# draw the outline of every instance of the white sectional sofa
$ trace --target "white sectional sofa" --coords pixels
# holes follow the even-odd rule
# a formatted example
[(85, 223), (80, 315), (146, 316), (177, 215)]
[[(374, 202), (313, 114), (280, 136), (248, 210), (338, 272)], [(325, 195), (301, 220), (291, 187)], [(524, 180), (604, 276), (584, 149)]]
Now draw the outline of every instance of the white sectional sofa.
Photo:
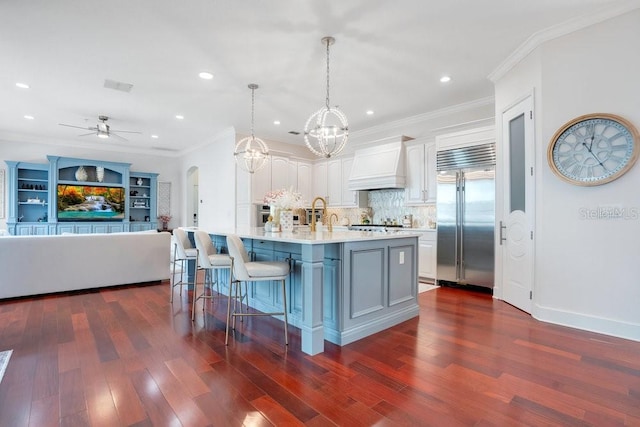
[(53, 235), (37, 236), (0, 236), (0, 299), (5, 298), (101, 287), (163, 280), (169, 278), (171, 234), (165, 232), (134, 232), (130, 233)]

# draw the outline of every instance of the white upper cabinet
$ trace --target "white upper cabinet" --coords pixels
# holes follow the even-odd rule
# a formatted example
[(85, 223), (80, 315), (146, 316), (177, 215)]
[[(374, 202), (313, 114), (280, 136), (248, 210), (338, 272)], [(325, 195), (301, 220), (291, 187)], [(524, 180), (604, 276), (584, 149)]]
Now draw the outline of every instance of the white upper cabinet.
[(328, 206), (341, 206), (342, 204), (343, 183), (342, 172), (342, 159), (332, 159), (327, 162), (327, 202)]
[(271, 189), (275, 190), (282, 189), (287, 189), (293, 185), (294, 189), (296, 185), (294, 176), (292, 181), (290, 176), (289, 157), (272, 156), (271, 161)]
[(257, 171), (251, 174), (251, 193), (253, 202), (262, 204), (265, 194), (271, 190), (271, 182), (272, 158), (267, 164)]
[(343, 159), (342, 166), (342, 206), (347, 207), (358, 207), (358, 199), (359, 191), (349, 190), (348, 186), (348, 182), (354, 160), (355, 158), (352, 157)]
[[(264, 196), (271, 190), (287, 189), (291, 188), (295, 191), (300, 192), (305, 200), (311, 203), (310, 198), (314, 195), (312, 179), (314, 172), (311, 162), (293, 160), (283, 156), (271, 156), (270, 161), (261, 169), (251, 175), (251, 191), (253, 203), (263, 203)], [(326, 184), (326, 172), (324, 180)]]
[(436, 199), (436, 147), (435, 142), (413, 144), (406, 147), (406, 157), (407, 155), (406, 170), (407, 184), (405, 190), (405, 205), (420, 205), (430, 203), (435, 203)]
[(328, 194), (327, 187), (327, 160), (323, 160), (313, 164), (313, 190), (312, 199), (318, 196), (326, 199)]
[(313, 183), (312, 179), (313, 175), (313, 171), (312, 164), (309, 162), (298, 161), (296, 165), (297, 175), (297, 190), (302, 196), (305, 201), (310, 204), (314, 196), (313, 187)]
[(358, 207), (361, 200), (365, 200), (364, 203), (366, 206), (366, 192), (362, 192), (349, 190), (348, 185), (349, 177), (354, 159), (353, 157), (344, 157), (316, 163), (313, 168), (314, 196), (320, 196), (326, 199), (328, 207)]

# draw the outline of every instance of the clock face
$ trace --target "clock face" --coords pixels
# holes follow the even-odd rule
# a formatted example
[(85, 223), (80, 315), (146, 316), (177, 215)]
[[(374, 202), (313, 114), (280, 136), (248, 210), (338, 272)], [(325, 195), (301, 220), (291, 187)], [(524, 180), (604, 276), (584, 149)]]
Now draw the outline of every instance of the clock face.
[(621, 176), (632, 167), (638, 156), (638, 132), (632, 124), (621, 117), (609, 114), (590, 114), (571, 121), (563, 126), (552, 138), (548, 151), (548, 160), (552, 169), (560, 178), (571, 183), (585, 186), (600, 185), (611, 181)]

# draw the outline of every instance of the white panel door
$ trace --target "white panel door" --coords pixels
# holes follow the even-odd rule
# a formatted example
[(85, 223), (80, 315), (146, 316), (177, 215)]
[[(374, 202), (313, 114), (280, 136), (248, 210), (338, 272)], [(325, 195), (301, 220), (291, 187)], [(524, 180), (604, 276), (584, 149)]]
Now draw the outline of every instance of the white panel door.
[(532, 96), (530, 96), (503, 113), (503, 165), (503, 205), (502, 220), (499, 224), (499, 244), (503, 245), (502, 256), (502, 296), (503, 300), (530, 314), (532, 305), (534, 254), (534, 215), (535, 207), (533, 171), (534, 157), (534, 125), (532, 116), (533, 106)]

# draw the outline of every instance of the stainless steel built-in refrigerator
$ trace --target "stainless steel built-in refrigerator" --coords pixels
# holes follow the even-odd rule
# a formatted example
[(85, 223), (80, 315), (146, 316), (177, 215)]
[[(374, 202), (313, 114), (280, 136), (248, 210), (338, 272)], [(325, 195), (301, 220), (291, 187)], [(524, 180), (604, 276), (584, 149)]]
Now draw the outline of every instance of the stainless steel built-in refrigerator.
[(448, 283), (480, 286), (490, 288), (494, 287), (494, 239), (495, 217), (495, 144), (486, 144), (477, 146), (438, 151), (437, 162), (437, 280), (440, 285)]

